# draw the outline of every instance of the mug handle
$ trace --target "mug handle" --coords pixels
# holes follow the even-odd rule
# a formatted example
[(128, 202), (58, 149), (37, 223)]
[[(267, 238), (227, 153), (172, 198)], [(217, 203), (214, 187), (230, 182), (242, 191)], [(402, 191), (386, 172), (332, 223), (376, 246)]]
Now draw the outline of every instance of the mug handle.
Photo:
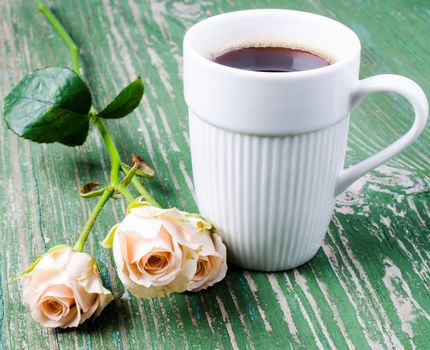
[(341, 171), (335, 187), (335, 197), (346, 190), (346, 188), (362, 176), (391, 158), (414, 142), (424, 128), (427, 120), (428, 112), (428, 101), (422, 89), (413, 81), (405, 77), (397, 75), (385, 74), (367, 78), (359, 81), (354, 88), (351, 95), (351, 109), (360, 103), (365, 96), (371, 93), (378, 92), (393, 92), (401, 95), (407, 99), (413, 107), (415, 114), (415, 119), (412, 128), (397, 140), (381, 151), (359, 163)]

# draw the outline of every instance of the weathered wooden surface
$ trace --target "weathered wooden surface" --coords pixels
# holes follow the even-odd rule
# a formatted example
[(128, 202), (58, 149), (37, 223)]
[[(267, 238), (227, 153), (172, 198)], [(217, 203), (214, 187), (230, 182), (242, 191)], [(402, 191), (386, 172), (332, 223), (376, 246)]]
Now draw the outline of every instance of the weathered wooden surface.
[[(161, 300), (139, 301), (127, 294), (116, 276), (111, 255), (97, 244), (110, 226), (124, 215), (124, 203), (119, 201), (108, 205), (104, 210), (88, 246), (92, 254), (101, 261), (102, 277), (117, 298), (99, 319), (76, 330), (47, 330), (34, 323), (20, 301), (20, 286), (9, 281), (35, 257), (57, 243), (73, 242), (94, 202), (80, 199), (77, 190), (79, 184), (92, 180), (106, 180), (108, 164), (100, 139), (94, 132), (85, 147), (68, 148), (57, 145), (39, 145), (19, 140), (0, 122), (0, 218), (1, 230), (0, 261), (0, 348), (15, 349), (190, 348), (341, 348), (429, 348), (430, 314), (429, 284), (430, 170), (430, 132), (428, 128), (414, 145), (390, 162), (362, 179), (340, 198), (323, 247), (310, 263), (288, 273), (267, 274), (241, 271), (231, 268), (225, 281), (210, 290), (196, 294), (175, 295)], [(181, 80), (181, 41), (186, 28), (201, 19), (222, 12), (246, 8), (276, 7), (306, 10), (338, 19), (355, 30), (363, 41), (362, 76), (391, 72), (409, 76), (430, 93), (430, 3), (426, 1), (274, 1), (193, 1), (83, 0), (48, 2), (82, 48), (83, 64), (90, 83), (97, 92), (96, 100), (101, 106), (126, 83), (140, 73), (147, 87), (143, 104), (128, 120), (108, 122), (124, 156), (137, 151), (154, 163), (160, 177), (148, 185), (163, 205), (195, 210), (187, 133), (187, 119)], [(69, 64), (68, 52), (29, 0), (0, 0), (0, 99), (27, 72), (38, 67)], [(369, 98), (353, 112), (347, 163), (352, 164), (381, 148), (407, 130), (412, 121), (411, 108), (402, 98), (379, 94)]]

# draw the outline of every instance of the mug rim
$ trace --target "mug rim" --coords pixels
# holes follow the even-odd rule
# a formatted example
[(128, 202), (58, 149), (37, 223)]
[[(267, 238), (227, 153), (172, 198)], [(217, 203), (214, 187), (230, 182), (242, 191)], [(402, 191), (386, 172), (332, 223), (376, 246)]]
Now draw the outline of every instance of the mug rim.
[[(283, 79), (293, 79), (330, 73), (336, 70), (352, 63), (360, 55), (361, 49), (361, 44), (360, 40), (355, 32), (347, 26), (342, 23), (328, 17), (309, 12), (286, 9), (251, 9), (249, 10), (243, 10), (224, 13), (209, 17), (195, 24), (187, 30), (184, 39), (184, 51), (186, 50), (198, 60), (209, 68), (221, 70), (227, 73), (236, 74), (244, 77), (274, 80)], [(336, 26), (350, 35), (354, 42), (353, 44), (354, 48), (351, 53), (347, 58), (336, 61), (326, 66), (308, 70), (288, 72), (266, 72), (247, 70), (223, 65), (212, 60), (201, 53), (192, 45), (192, 36), (204, 26), (222, 18), (228, 17), (254, 14), (259, 12), (262, 13), (281, 13), (311, 18), (318, 21), (328, 23)]]

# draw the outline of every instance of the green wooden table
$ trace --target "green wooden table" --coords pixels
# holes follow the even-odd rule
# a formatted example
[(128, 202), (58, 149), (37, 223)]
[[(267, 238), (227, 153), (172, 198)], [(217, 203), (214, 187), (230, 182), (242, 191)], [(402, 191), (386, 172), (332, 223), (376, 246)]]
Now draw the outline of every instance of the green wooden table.
[[(430, 243), (430, 132), (428, 128), (415, 144), (391, 161), (360, 180), (338, 199), (336, 210), (322, 249), (311, 262), (297, 269), (283, 273), (254, 273), (231, 268), (225, 281), (202, 293), (177, 295), (155, 300), (138, 300), (126, 293), (115, 273), (112, 255), (98, 244), (109, 228), (123, 216), (125, 205), (121, 200), (109, 203), (103, 212), (88, 246), (92, 254), (100, 261), (102, 278), (117, 297), (101, 317), (75, 330), (47, 330), (36, 324), (20, 301), (20, 285), (9, 281), (47, 248), (64, 241), (73, 243), (94, 202), (80, 199), (77, 189), (80, 184), (93, 180), (106, 180), (109, 164), (98, 135), (93, 131), (85, 147), (68, 148), (58, 145), (40, 145), (20, 140), (7, 130), (3, 121), (0, 125), (0, 219), (1, 231), (0, 262), (0, 349), (99, 349), (122, 348), (126, 349), (301, 348), (375, 348), (430, 349)], [(205, 17), (232, 10), (271, 7), (298, 9), (318, 13), (341, 21), (356, 31), (363, 43), (362, 77), (387, 72), (405, 75), (415, 80), (430, 94), (430, 3), (426, 1), (296, 1), (256, 0), (250, 4), (246, 1), (193, 1), (78, 0), (47, 2), (82, 48), (82, 63), (91, 86), (97, 92), (96, 105), (103, 105), (124, 85), (140, 74), (146, 85), (144, 102), (128, 120), (108, 122), (124, 158), (133, 152), (141, 154), (155, 165), (159, 177), (147, 186), (164, 205), (195, 211), (187, 129), (187, 113), (182, 93), (181, 44), (185, 29)], [(0, 99), (30, 70), (49, 65), (69, 65), (68, 51), (29, 0), (0, 0)], [(381, 149), (408, 129), (412, 122), (412, 109), (401, 97), (378, 94), (369, 98), (353, 112), (346, 164), (350, 165)]]

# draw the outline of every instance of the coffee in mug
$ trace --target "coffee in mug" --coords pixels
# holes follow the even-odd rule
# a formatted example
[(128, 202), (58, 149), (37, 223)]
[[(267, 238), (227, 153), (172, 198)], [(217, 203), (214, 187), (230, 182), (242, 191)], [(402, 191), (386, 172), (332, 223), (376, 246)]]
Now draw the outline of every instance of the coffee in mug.
[(241, 69), (262, 72), (274, 72), (272, 73), (302, 71), (320, 68), (329, 65), (330, 62), (314, 53), (297, 48), (281, 47), (265, 46), (263, 44), (260, 46), (242, 47), (234, 48), (214, 57), (213, 61), (220, 64), (231, 67)]

